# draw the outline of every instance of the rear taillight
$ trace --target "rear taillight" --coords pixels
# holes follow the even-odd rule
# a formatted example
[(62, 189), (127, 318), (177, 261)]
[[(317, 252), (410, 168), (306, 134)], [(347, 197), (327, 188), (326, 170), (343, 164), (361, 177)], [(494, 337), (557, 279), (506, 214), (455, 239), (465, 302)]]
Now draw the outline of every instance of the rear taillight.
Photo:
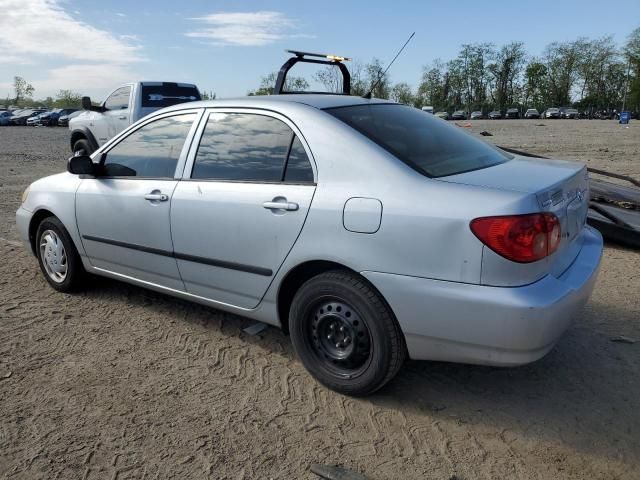
[(484, 244), (500, 255), (515, 262), (526, 263), (537, 261), (555, 252), (561, 241), (561, 228), (557, 217), (551, 213), (537, 213), (524, 215), (485, 217), (474, 219), (470, 225), (472, 231)]

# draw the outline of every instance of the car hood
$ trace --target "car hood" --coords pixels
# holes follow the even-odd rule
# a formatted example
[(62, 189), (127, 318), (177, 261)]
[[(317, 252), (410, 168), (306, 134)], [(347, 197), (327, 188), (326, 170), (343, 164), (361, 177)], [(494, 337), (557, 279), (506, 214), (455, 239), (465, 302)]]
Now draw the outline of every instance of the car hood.
[(551, 186), (562, 182), (566, 179), (575, 175), (581, 170), (585, 168), (582, 163), (569, 161), (532, 158), (515, 155), (512, 160), (490, 167), (435, 179), (440, 181), (527, 193), (536, 193)]

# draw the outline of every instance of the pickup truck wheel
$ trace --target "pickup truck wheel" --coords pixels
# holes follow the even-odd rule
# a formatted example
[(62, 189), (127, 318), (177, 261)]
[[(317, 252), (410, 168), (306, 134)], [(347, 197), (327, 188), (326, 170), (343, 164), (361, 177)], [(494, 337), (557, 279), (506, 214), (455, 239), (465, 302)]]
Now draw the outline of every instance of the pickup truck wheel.
[(73, 146), (73, 151), (74, 155), (90, 155), (94, 152), (89, 143), (86, 139), (80, 139), (75, 142)]
[(36, 253), (41, 270), (48, 283), (56, 290), (63, 292), (76, 291), (85, 278), (86, 274), (78, 253), (73, 242), (64, 226), (57, 218), (52, 216), (44, 219), (38, 227), (36, 235)]
[(403, 334), (392, 313), (381, 297), (366, 280), (351, 272), (338, 270), (320, 274), (302, 285), (294, 297), (290, 311), (289, 324), (294, 349), (308, 371), (321, 383), (331, 389), (347, 395), (360, 396), (371, 394), (383, 386), (395, 376), (406, 358), (406, 347)]

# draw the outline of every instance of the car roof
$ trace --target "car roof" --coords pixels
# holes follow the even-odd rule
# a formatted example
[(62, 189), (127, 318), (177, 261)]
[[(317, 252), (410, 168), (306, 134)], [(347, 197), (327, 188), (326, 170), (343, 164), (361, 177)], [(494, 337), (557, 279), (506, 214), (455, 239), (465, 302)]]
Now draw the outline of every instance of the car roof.
[(367, 99), (362, 97), (356, 96), (332, 94), (310, 94), (303, 93), (299, 94), (285, 94), (258, 96), (251, 96), (183, 103), (179, 104), (163, 109), (164, 112), (189, 108), (236, 107), (277, 108), (285, 104), (298, 103), (321, 109), (350, 106), (385, 103), (392, 104), (396, 104), (396, 102), (375, 98)]

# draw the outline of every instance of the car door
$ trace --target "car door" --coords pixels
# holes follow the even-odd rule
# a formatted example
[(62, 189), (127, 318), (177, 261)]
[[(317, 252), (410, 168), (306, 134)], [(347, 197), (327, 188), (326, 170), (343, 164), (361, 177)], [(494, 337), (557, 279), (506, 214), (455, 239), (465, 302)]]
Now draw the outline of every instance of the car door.
[(129, 126), (130, 122), (130, 113), (131, 107), (130, 102), (132, 94), (132, 87), (128, 85), (116, 89), (107, 99), (104, 104), (105, 110), (103, 114), (104, 122), (103, 128), (100, 132), (101, 138), (98, 138), (98, 141), (101, 145)]
[(190, 152), (183, 178), (174, 192), (171, 211), (171, 225), (175, 254), (181, 276), (189, 293), (222, 303), (249, 309), (257, 306), (296, 240), (304, 224), (315, 190), (314, 172), (309, 150), (303, 143), (300, 134), (288, 120), (276, 114), (259, 113), (249, 110), (209, 111), (199, 130), (199, 145)]
[(184, 290), (173, 254), (169, 215), (172, 195), (178, 182), (176, 172), (182, 172), (189, 144), (196, 128), (195, 121), (201, 113), (195, 110), (155, 117), (121, 139), (103, 154), (96, 178), (83, 179), (76, 193), (76, 218), (83, 245), (90, 262), (94, 267), (178, 290)]

